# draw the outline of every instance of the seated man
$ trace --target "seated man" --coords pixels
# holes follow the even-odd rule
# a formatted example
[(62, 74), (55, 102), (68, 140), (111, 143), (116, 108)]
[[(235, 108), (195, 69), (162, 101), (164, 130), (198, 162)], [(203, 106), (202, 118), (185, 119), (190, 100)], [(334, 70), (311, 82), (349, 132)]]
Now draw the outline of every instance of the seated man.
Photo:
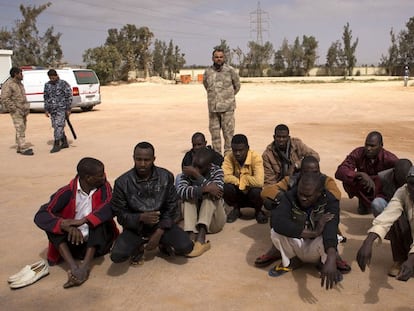
[(222, 164), (224, 159), (222, 155), (211, 148), (211, 146), (207, 146), (207, 142), (204, 134), (200, 132), (197, 132), (192, 135), (192, 149), (187, 152), (184, 157), (182, 161), (182, 169), (186, 166), (191, 166), (193, 162), (193, 157), (196, 151), (202, 148), (207, 148), (213, 151), (213, 158), (212, 163), (213, 163), (218, 166), (221, 167)]
[[(192, 149), (187, 152), (182, 160), (181, 166), (183, 170), (185, 166), (192, 166), (193, 161), (193, 157), (196, 151), (202, 148), (207, 148), (213, 151), (213, 159), (212, 163), (220, 167), (221, 167), (224, 159), (222, 155), (211, 148), (211, 146), (207, 146), (207, 142), (203, 133), (197, 132), (192, 135)], [(179, 207), (177, 215), (174, 220), (178, 223), (183, 219), (181, 202), (179, 202)], [(177, 188), (183, 174), (181, 173), (176, 176), (175, 185)]]
[[(341, 193), (336, 184), (334, 179), (321, 173), (318, 159), (312, 156), (307, 156), (302, 159), (300, 167), (300, 171), (291, 176), (286, 176), (279, 182), (273, 185), (264, 185), (261, 195), (264, 201), (264, 205), (267, 210), (275, 208), (280, 201), (280, 195), (296, 186), (302, 174), (309, 173), (315, 173), (320, 174), (320, 177), (324, 185), (325, 190), (330, 192), (337, 200), (341, 200)], [(280, 259), (280, 254), (273, 244), (272, 247), (264, 254), (255, 259), (255, 265), (258, 267), (264, 267), (279, 259)], [(337, 264), (339, 269), (344, 272), (349, 272), (351, 267), (338, 257)]]
[(274, 185), (285, 177), (291, 175), (300, 168), (301, 160), (306, 156), (314, 156), (319, 161), (319, 154), (304, 144), (300, 139), (289, 136), (289, 128), (283, 124), (279, 124), (275, 128), (273, 137), (274, 141), (268, 145), (262, 156), (263, 157), (264, 173), (264, 185)]
[(336, 265), (337, 243), (337, 232), (339, 220), (339, 201), (330, 193), (324, 190), (323, 184), (319, 174), (311, 173), (307, 173), (302, 175), (297, 186), (282, 195), (280, 203), (278, 207), (272, 210), (272, 221), (271, 238), (274, 245), (281, 252), (282, 262), (269, 271), (269, 276), (279, 276), (298, 267), (302, 262), (311, 263), (321, 263), (321, 286), (326, 285), (326, 289), (331, 289), (335, 283), (341, 281), (342, 276)]
[(392, 253), (394, 264), (389, 271), (388, 275), (395, 277), (399, 280), (406, 281), (413, 275), (414, 267), (414, 246), (413, 242), (414, 226), (414, 218), (413, 214), (414, 206), (414, 167), (412, 166), (408, 172), (405, 185), (401, 186), (396, 192), (386, 207), (373, 221), (373, 226), (369, 229), (368, 234), (357, 254), (357, 262), (362, 271), (365, 271), (365, 266), (370, 263), (372, 255), (372, 248), (374, 241), (378, 238), (383, 239), (388, 237), (391, 243)]
[(374, 217), (378, 216), (384, 209), (395, 193), (395, 191), (406, 183), (406, 177), (412, 165), (411, 161), (407, 159), (400, 159), (395, 163), (395, 167), (378, 173), (378, 178), (380, 183), (381, 191), (380, 191), (383, 195), (383, 197), (378, 197), (374, 199), (371, 203), (371, 207)]
[(196, 151), (193, 157), (193, 164), (190, 166), (184, 166), (183, 171), (183, 175), (178, 185), (177, 192), (183, 201), (184, 211), (184, 230), (189, 233), (192, 240), (195, 240), (193, 251), (186, 256), (190, 257), (198, 257), (211, 248), (210, 242), (205, 240), (206, 233), (216, 233), (222, 230), (226, 221), (226, 217), (223, 200), (223, 172), (221, 168), (212, 162), (213, 161), (214, 151), (205, 147)]
[(166, 252), (171, 255), (176, 254), (185, 255), (191, 252), (193, 248), (193, 243), (185, 232), (174, 223), (173, 217), (176, 212), (177, 204), (177, 196), (172, 173), (165, 169), (154, 165), (154, 147), (149, 142), (140, 142), (135, 146), (133, 154), (134, 167), (116, 179), (111, 204), (113, 212), (123, 230), (115, 242), (111, 254), (111, 258), (114, 263), (119, 263), (131, 259), (132, 265), (143, 263), (144, 250), (152, 250), (159, 246), (161, 251)]
[(227, 222), (232, 224), (240, 215), (240, 208), (249, 206), (255, 208), (255, 215), (257, 222), (262, 224), (267, 223), (267, 217), (262, 210), (263, 201), (260, 195), (263, 185), (264, 175), (262, 158), (256, 152), (249, 149), (248, 141), (246, 136), (242, 134), (238, 134), (233, 136), (231, 143), (232, 152), (230, 152), (226, 155), (222, 166), (224, 173), (224, 200), (229, 206), (233, 206), (233, 210), (227, 215)]
[(350, 198), (357, 197), (359, 201), (358, 208), (358, 213), (362, 215), (369, 213), (371, 202), (377, 197), (384, 197), (380, 192), (377, 174), (381, 171), (388, 169), (393, 168), (398, 158), (392, 153), (383, 148), (383, 139), (381, 133), (374, 131), (368, 134), (365, 141), (365, 146), (354, 149), (338, 167), (334, 177), (342, 181), (344, 189)]
[[(47, 255), (48, 261), (51, 265), (58, 263), (61, 258), (69, 265), (68, 280), (62, 287), (67, 288), (82, 285), (88, 278), (91, 267), (91, 262), (94, 257), (103, 256), (109, 252), (114, 240), (119, 233), (113, 218), (111, 209), (108, 204), (112, 194), (111, 187), (106, 180), (103, 163), (93, 158), (82, 158), (77, 166), (77, 176), (68, 184), (51, 196), (50, 202), (41, 206), (34, 219), (37, 226), (46, 232), (49, 240), (49, 247)], [(75, 259), (83, 260), (79, 265)]]

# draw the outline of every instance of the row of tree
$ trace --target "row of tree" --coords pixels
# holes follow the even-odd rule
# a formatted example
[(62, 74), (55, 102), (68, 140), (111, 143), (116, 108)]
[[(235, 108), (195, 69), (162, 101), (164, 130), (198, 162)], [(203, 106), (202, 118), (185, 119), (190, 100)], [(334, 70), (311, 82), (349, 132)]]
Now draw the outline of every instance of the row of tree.
[[(288, 40), (284, 39), (280, 48), (275, 51), (272, 44), (269, 41), (261, 45), (253, 41), (248, 42), (249, 51), (245, 55), (239, 47), (232, 49), (227, 45), (226, 40), (222, 39), (220, 45), (216, 46), (224, 50), (228, 61), (234, 66), (240, 68), (240, 75), (252, 77), (257, 76), (303, 76), (308, 75), (310, 70), (316, 66), (318, 43), (315, 37), (303, 35), (302, 40), (297, 36), (293, 44), (289, 44)], [(352, 75), (352, 71), (356, 63), (355, 51), (358, 44), (358, 38), (352, 43), (352, 32), (348, 22), (344, 27), (342, 42), (338, 40), (331, 45), (326, 56), (327, 61), (325, 66), (329, 75)], [(238, 63), (234, 62), (236, 58)]]
[[(154, 35), (147, 26), (138, 28), (134, 25), (128, 24), (119, 29), (109, 29), (107, 38), (103, 46), (87, 49), (82, 56), (86, 66), (95, 70), (103, 83), (124, 79), (128, 79), (128, 74), (132, 72), (140, 72), (144, 78), (153, 75), (157, 75), (167, 79), (174, 79), (176, 75), (185, 64), (185, 56), (171, 39), (168, 44), (157, 39), (153, 42)], [(241, 76), (301, 76), (308, 75), (310, 70), (316, 66), (318, 43), (315, 37), (304, 35), (301, 39), (297, 36), (292, 45), (285, 38), (277, 51), (270, 42), (266, 42), (262, 45), (252, 41), (248, 42), (248, 52), (244, 53), (240, 47), (231, 49), (223, 38), (218, 46), (225, 50), (227, 61), (232, 65), (239, 68)], [(32, 65), (51, 67), (58, 67), (62, 65), (63, 54), (59, 41), (62, 33), (55, 33), (53, 27), (48, 28), (44, 34), (40, 35), (36, 25), (37, 17), (52, 4), (50, 2), (39, 6), (19, 6), (23, 19), (16, 22), (12, 29), (0, 28), (0, 49), (13, 49), (13, 61), (15, 66)], [(382, 56), (380, 65), (387, 68), (387, 73), (391, 75), (400, 75), (402, 68), (406, 65), (410, 66), (414, 61), (414, 16), (406, 24), (407, 28), (398, 34), (391, 30), (391, 44), (387, 55)], [(338, 40), (332, 43), (326, 54), (326, 62), (324, 66), (328, 75), (351, 75), (357, 61), (355, 54), (359, 39), (353, 40), (352, 32), (348, 22), (343, 29), (342, 40)]]
[(177, 45), (174, 46), (172, 39), (168, 45), (163, 41), (156, 39), (154, 45), (154, 50), (150, 50), (152, 42), (153, 34), (148, 27), (142, 27), (138, 28), (134, 25), (128, 24), (119, 30), (115, 29), (108, 29), (108, 36), (104, 45), (99, 47), (89, 49), (84, 52), (83, 59), (88, 68), (94, 69), (103, 83), (120, 80), (127, 80), (129, 73), (143, 72), (143, 78), (155, 75), (168, 79), (174, 79), (179, 70), (184, 66), (185, 62), (184, 56)]

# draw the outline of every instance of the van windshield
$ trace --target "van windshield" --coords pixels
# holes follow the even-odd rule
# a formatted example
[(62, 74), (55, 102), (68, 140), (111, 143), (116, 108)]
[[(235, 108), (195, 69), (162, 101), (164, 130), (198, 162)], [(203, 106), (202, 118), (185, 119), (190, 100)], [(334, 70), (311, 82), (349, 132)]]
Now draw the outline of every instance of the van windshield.
[(78, 84), (95, 84), (99, 83), (99, 81), (96, 75), (93, 71), (87, 70), (74, 70), (75, 77)]

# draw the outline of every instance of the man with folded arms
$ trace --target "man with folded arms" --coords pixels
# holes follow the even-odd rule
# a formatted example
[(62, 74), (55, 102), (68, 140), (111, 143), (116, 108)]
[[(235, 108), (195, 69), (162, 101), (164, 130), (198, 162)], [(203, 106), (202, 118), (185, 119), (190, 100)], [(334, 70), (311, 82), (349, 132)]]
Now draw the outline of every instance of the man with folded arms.
[(209, 241), (206, 242), (206, 233), (216, 233), (222, 230), (226, 221), (226, 216), (224, 208), (223, 195), (223, 172), (221, 168), (213, 163), (214, 155), (214, 151), (205, 147), (195, 152), (192, 165), (183, 167), (183, 175), (178, 185), (177, 192), (183, 201), (184, 221), (184, 230), (189, 233), (193, 240), (195, 240), (193, 251), (186, 256), (191, 257), (197, 257), (209, 250), (211, 246)]
[(120, 263), (129, 260), (132, 265), (142, 264), (144, 259), (144, 252), (153, 250), (158, 247), (160, 251), (169, 255), (186, 255), (192, 251), (193, 243), (186, 233), (175, 223), (174, 218), (177, 211), (177, 193), (174, 184), (174, 176), (170, 171), (154, 165), (155, 158), (154, 147), (148, 142), (140, 142), (135, 147), (133, 153), (134, 166), (115, 180), (113, 196), (111, 202), (111, 206), (119, 224), (123, 227), (123, 231), (115, 242), (111, 254), (111, 260), (115, 263)]
[[(77, 176), (67, 185), (61, 188), (51, 196), (49, 203), (42, 205), (36, 214), (34, 220), (37, 226), (46, 232), (49, 240), (49, 247), (47, 255), (49, 264), (53, 265), (58, 263), (62, 258), (69, 265), (68, 280), (62, 287), (67, 288), (82, 285), (88, 278), (93, 257), (103, 256), (109, 252), (114, 240), (119, 233), (113, 218), (111, 208), (108, 204), (112, 195), (112, 190), (110, 185), (106, 180), (103, 163), (96, 159), (87, 157), (80, 160), (77, 166)], [(81, 260), (78, 264), (76, 259)]]
[(272, 211), (272, 221), (271, 238), (274, 245), (281, 253), (282, 262), (269, 271), (269, 275), (276, 277), (297, 268), (303, 263), (310, 263), (319, 264), (321, 268), (321, 285), (329, 289), (342, 280), (342, 275), (337, 268), (337, 234), (339, 219), (339, 201), (329, 192), (325, 191), (324, 186), (319, 173), (305, 173), (301, 177), (297, 186), (282, 195), (280, 205)]

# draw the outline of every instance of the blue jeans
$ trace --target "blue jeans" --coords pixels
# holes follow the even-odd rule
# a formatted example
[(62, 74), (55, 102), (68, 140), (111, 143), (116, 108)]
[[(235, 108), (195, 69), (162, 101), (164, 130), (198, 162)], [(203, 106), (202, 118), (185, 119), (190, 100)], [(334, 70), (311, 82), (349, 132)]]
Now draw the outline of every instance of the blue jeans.
[(378, 197), (371, 202), (371, 207), (374, 217), (376, 217), (383, 212), (388, 203), (385, 199)]

